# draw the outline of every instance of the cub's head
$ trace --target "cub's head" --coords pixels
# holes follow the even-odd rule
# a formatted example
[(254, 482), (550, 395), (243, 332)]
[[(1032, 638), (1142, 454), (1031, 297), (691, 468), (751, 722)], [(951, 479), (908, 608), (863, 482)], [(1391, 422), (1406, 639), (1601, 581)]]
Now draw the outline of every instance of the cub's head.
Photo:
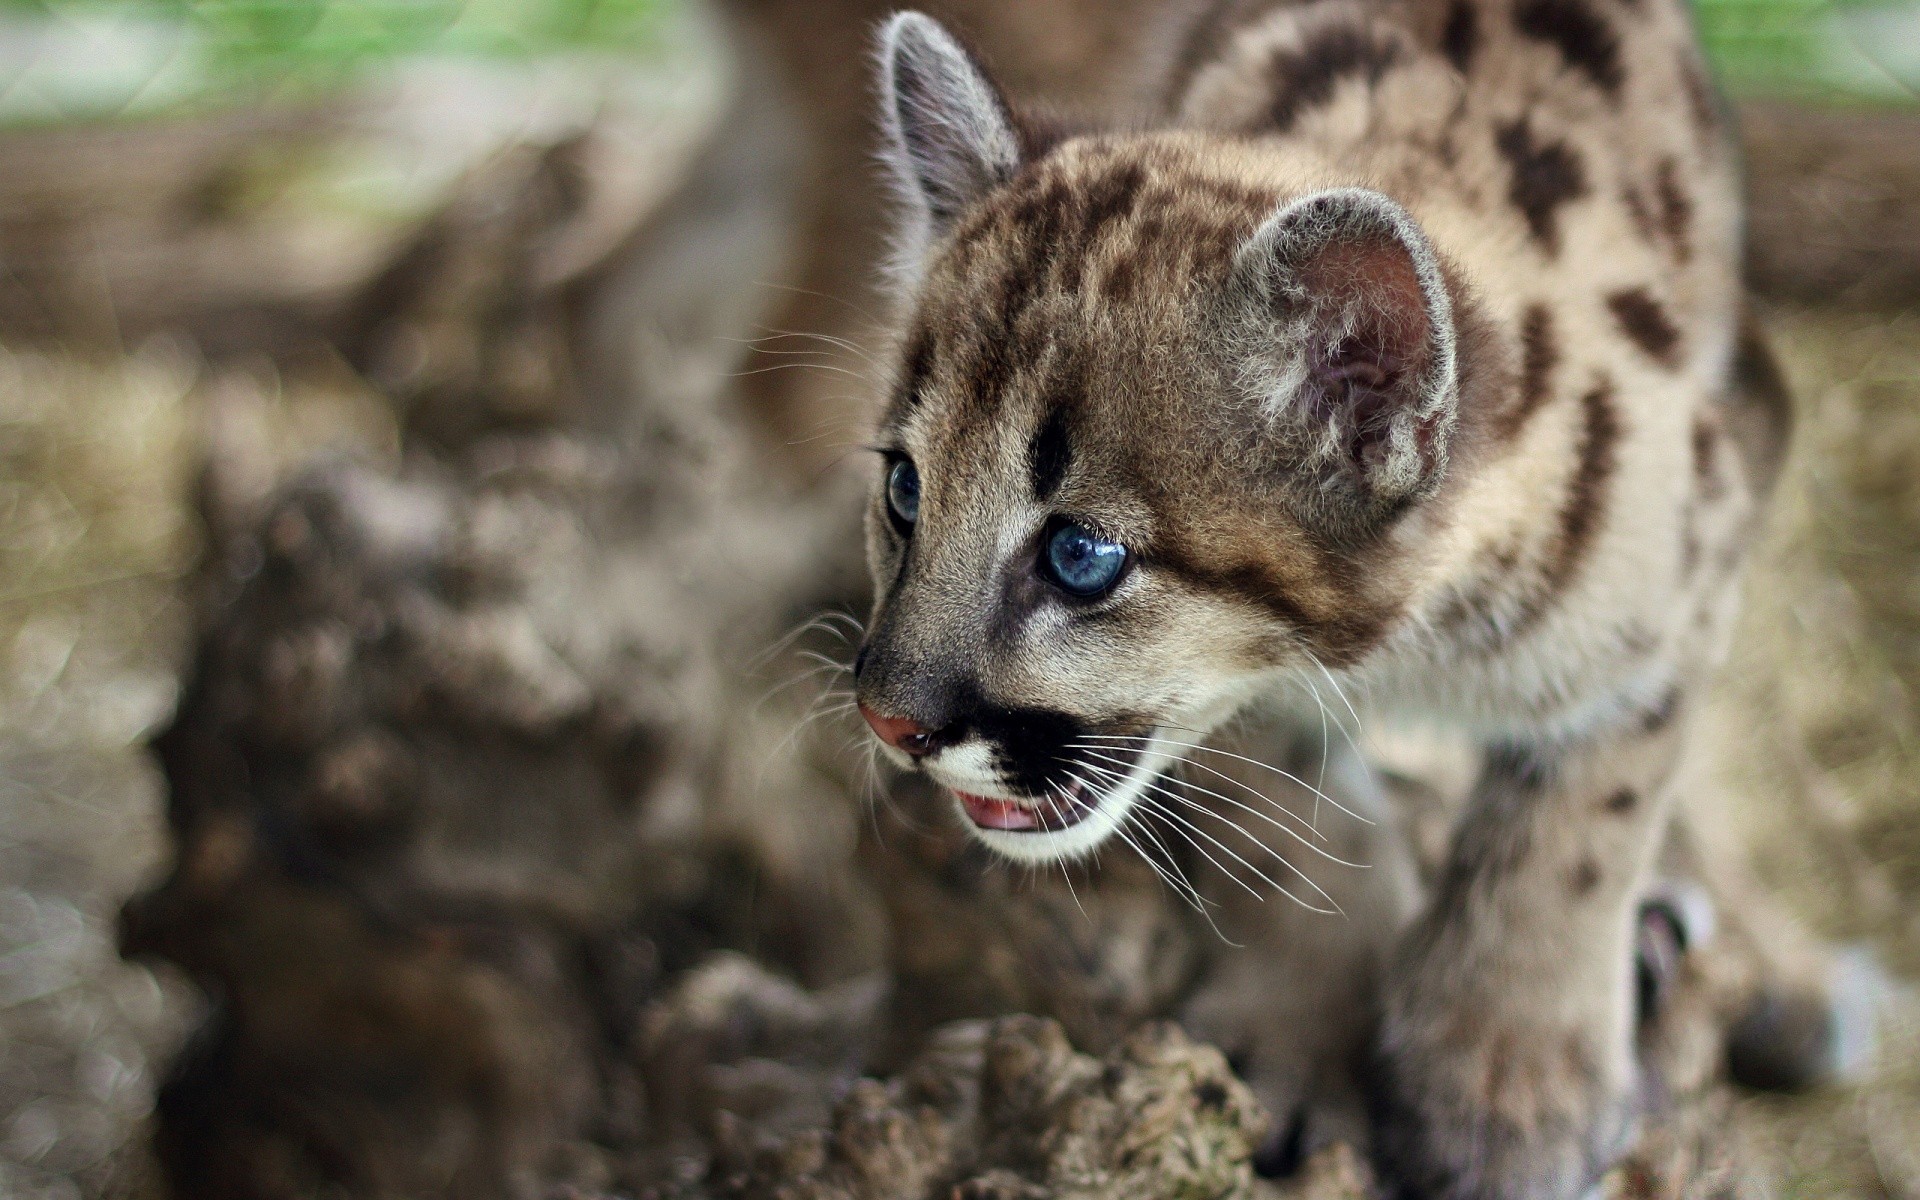
[(1405, 210), (1381, 193), (1337, 184), (1309, 162), (1288, 168), (1248, 142), (1184, 131), (1045, 140), (1021, 123), (977, 63), (930, 18), (904, 13), (885, 27), (881, 56), (887, 156), (905, 211), (896, 261), (904, 294), (897, 371), (876, 439), (883, 460), (867, 519), (876, 604), (855, 668), (860, 708), (892, 757), (952, 789), (962, 817), (989, 846), (1022, 860), (1080, 855), (1112, 835), (1175, 757), (1284, 671), (1348, 668), (1382, 642), (1403, 608), (1418, 526), (1442, 488), (1456, 426), (1455, 308), (1435, 253)]

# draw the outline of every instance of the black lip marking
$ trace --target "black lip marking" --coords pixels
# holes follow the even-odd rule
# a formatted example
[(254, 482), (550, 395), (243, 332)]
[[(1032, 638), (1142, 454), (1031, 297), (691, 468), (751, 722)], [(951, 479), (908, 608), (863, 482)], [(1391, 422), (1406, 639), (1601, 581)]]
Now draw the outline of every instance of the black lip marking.
[(1137, 735), (1152, 726), (1129, 719), (1091, 721), (1058, 710), (1000, 705), (987, 700), (975, 682), (965, 681), (952, 688), (942, 714), (945, 719), (935, 726), (942, 746), (955, 745), (975, 736), (986, 744), (1007, 791), (1042, 802), (1069, 788), (1089, 765), (1105, 770), (1130, 770), (1140, 757), (1139, 749), (1121, 741), (1102, 753), (1127, 765), (1123, 768), (1107, 762), (1090, 762), (1074, 744), (1101, 740), (1103, 734)]

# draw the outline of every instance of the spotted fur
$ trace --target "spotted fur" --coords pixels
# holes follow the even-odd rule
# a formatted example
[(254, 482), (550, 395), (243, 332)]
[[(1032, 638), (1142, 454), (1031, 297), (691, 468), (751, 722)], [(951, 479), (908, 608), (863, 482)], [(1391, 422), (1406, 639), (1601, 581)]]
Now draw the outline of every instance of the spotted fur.
[[(1666, 786), (1694, 691), (1717, 657), (1732, 611), (1733, 574), (1779, 451), (1784, 411), (1758, 395), (1765, 349), (1740, 338), (1736, 183), (1679, 0), (1324, 0), (1294, 7), (1224, 1), (1189, 17), (1167, 56), (1167, 110), (1152, 123), (1036, 140), (971, 55), (929, 18), (901, 15), (883, 33), (882, 125), (901, 205), (899, 370), (875, 439), (889, 461), (918, 471), (919, 517), (904, 523), (877, 489), (868, 529), (878, 600), (857, 671), (862, 705), (926, 733), (901, 760), (955, 790), (959, 814), (1034, 810), (1033, 828), (977, 827), (993, 849), (1033, 862), (1084, 854), (1126, 830), (1187, 743), (1301, 680), (1368, 698), (1366, 719), (1440, 722), (1485, 747), (1487, 764), (1436, 892), (1398, 940), (1375, 1045), (1376, 1153), (1412, 1195), (1578, 1196), (1632, 1133), (1638, 1084), (1631, 1037), (1631, 919), (1667, 818)], [(1049, 535), (1069, 521), (1127, 549), (1128, 569), (1097, 596), (1066, 594), (1045, 567)]]

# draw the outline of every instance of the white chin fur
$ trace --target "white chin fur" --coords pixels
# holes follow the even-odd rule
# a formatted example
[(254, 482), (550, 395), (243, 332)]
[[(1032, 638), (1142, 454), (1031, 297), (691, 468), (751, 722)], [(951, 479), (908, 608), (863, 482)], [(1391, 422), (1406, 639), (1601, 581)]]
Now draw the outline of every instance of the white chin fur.
[(953, 800), (956, 815), (966, 829), (983, 844), (1003, 856), (1020, 862), (1050, 862), (1084, 857), (1117, 833), (1146, 789), (1176, 757), (1156, 748), (1142, 753), (1123, 781), (1109, 784), (1109, 790), (1093, 790), (1100, 803), (1076, 824), (1057, 831), (1036, 830), (1012, 831), (981, 828), (970, 819), (956, 796)]

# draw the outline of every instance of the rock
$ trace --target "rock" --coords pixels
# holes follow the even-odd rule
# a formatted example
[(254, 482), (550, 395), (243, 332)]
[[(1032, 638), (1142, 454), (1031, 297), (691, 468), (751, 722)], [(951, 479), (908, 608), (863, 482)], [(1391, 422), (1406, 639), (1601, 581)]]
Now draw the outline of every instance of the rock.
[(1077, 1052), (1057, 1022), (1025, 1015), (945, 1026), (927, 1050), (890, 1082), (862, 1081), (839, 1103), (829, 1129), (800, 1133), (757, 1155), (747, 1167), (710, 1185), (710, 1196), (739, 1200), (1087, 1200), (1133, 1196), (1228, 1200), (1256, 1195), (1249, 1157), (1267, 1118), (1215, 1048), (1191, 1042), (1171, 1024), (1144, 1025), (1103, 1059)]

